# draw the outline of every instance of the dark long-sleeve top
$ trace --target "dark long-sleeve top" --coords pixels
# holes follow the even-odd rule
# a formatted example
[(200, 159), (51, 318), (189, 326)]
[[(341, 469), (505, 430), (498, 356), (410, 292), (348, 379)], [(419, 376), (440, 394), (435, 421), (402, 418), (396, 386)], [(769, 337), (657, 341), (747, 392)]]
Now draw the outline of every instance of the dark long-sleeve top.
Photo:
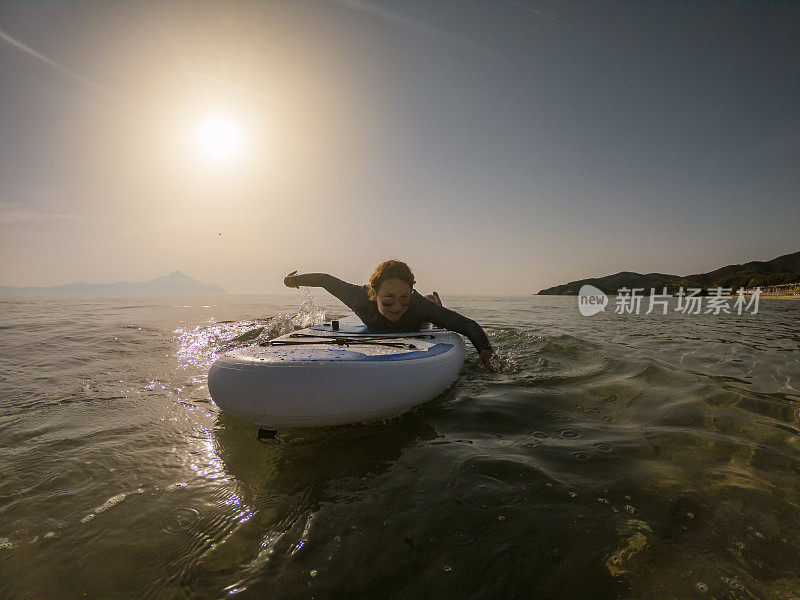
[(380, 313), (375, 300), (369, 300), (368, 285), (360, 286), (348, 283), (328, 274), (322, 273), (308, 273), (287, 277), (292, 285), (315, 287), (322, 287), (349, 307), (363, 322), (369, 329), (377, 331), (418, 331), (422, 323), (427, 322), (462, 334), (468, 337), (478, 351), (492, 348), (487, 336), (480, 325), (458, 313), (438, 305), (413, 290), (409, 306), (397, 322), (393, 322)]

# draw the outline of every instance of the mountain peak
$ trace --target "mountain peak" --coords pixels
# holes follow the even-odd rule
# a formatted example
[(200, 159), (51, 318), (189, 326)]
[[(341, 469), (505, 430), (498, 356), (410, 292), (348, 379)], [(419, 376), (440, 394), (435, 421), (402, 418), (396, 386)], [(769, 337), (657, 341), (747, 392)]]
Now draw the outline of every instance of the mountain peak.
[(105, 284), (75, 283), (66, 285), (47, 287), (16, 287), (0, 286), (0, 296), (66, 295), (81, 296), (91, 295), (120, 296), (143, 295), (200, 294), (214, 294), (225, 293), (222, 289), (213, 284), (204, 284), (189, 276), (177, 270), (169, 274), (146, 282), (120, 282)]

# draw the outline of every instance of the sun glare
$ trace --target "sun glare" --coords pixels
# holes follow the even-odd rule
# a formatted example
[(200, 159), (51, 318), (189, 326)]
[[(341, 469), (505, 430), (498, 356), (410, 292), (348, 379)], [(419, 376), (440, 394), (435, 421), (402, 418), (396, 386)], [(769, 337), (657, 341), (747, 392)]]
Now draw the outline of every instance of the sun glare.
[(217, 161), (230, 159), (237, 155), (241, 149), (243, 140), (242, 132), (237, 123), (230, 119), (217, 116), (205, 118), (196, 131), (196, 140), (198, 148), (205, 157)]

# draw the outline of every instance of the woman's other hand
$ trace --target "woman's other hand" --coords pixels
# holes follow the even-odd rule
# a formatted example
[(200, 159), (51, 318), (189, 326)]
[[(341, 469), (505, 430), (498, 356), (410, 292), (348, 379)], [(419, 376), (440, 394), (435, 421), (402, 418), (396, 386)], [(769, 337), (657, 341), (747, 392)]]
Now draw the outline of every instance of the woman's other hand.
[(295, 270), (287, 275), (284, 279), (284, 282), (285, 286), (298, 289), (299, 287), (298, 285), (294, 283), (294, 277), (297, 273), (297, 271)]
[(497, 373), (502, 372), (502, 364), (499, 359), (493, 351), (489, 349), (485, 349), (480, 352), (480, 356), (485, 368), (488, 372)]

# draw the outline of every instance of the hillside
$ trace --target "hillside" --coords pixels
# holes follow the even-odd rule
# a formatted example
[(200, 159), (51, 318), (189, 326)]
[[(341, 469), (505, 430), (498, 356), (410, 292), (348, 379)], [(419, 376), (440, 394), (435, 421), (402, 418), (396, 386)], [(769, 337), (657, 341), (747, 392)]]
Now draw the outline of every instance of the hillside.
[(616, 294), (618, 290), (624, 287), (649, 289), (654, 288), (660, 292), (664, 286), (671, 293), (675, 293), (680, 288), (700, 288), (704, 290), (719, 287), (737, 289), (741, 287), (748, 289), (796, 282), (800, 280), (800, 251), (764, 262), (754, 261), (743, 264), (725, 266), (710, 272), (683, 276), (655, 273), (643, 274), (632, 272), (622, 272), (603, 277), (583, 279), (541, 290), (537, 294), (544, 295), (577, 295), (581, 286), (588, 284), (596, 287), (608, 294)]

